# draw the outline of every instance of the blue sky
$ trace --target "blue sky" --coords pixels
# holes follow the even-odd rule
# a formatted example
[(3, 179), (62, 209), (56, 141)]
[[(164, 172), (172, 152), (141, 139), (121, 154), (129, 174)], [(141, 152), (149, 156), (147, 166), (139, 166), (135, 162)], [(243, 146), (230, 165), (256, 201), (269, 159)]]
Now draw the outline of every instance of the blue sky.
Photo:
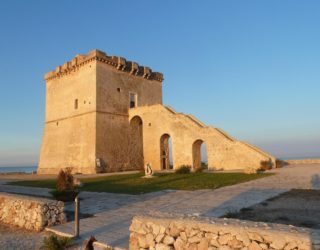
[(120, 55), (164, 73), (165, 79), (163, 86), (164, 102), (179, 111), (193, 114), (205, 123), (222, 128), (236, 138), (250, 142), (279, 157), (303, 157), (320, 156), (320, 102), (319, 98), (320, 88), (320, 1), (273, 0), (254, 1), (186, 1), (163, 0), (159, 1), (104, 1), (100, 0), (86, 1), (57, 0), (53, 1), (9, 1), (1, 0), (0, 5), (0, 110), (1, 114), (0, 133), (0, 165), (32, 165), (37, 163), (43, 130), (44, 118), (45, 90), (43, 75), (77, 54), (84, 53), (96, 48), (104, 51), (111, 55)]

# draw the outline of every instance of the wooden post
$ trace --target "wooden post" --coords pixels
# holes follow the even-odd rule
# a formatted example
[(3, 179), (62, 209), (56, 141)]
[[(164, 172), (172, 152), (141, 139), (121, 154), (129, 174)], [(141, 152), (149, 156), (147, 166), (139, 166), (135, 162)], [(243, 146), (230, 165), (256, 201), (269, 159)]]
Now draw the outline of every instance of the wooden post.
[(74, 227), (75, 233), (75, 238), (78, 238), (79, 236), (79, 227), (80, 221), (79, 217), (80, 211), (80, 202), (78, 194), (75, 199), (75, 219), (74, 217), (75, 225), (75, 229)]

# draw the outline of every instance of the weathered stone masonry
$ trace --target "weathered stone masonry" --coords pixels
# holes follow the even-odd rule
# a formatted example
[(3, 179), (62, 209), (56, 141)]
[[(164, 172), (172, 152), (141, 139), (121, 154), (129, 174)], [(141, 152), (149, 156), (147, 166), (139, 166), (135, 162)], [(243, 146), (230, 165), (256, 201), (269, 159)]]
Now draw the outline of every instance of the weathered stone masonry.
[(0, 193), (0, 220), (1, 222), (13, 225), (30, 230), (41, 231), (47, 226), (65, 223), (66, 219), (64, 211), (64, 203), (60, 201), (51, 200), (20, 195)]
[(75, 173), (94, 173), (102, 171), (110, 172), (124, 170), (142, 169), (149, 162), (154, 170), (160, 170), (170, 168), (169, 159), (168, 140), (172, 138), (172, 150), (173, 168), (177, 168), (181, 165), (189, 165), (196, 169), (201, 163), (200, 148), (202, 143), (206, 143), (207, 147), (208, 163), (210, 169), (256, 169), (260, 167), (261, 161), (275, 162), (275, 158), (251, 145), (238, 141), (219, 129), (204, 124), (192, 116), (176, 112), (171, 108), (162, 105), (162, 88), (163, 74), (153, 71), (149, 68), (116, 56), (109, 56), (103, 52), (95, 50), (85, 55), (79, 55), (50, 72), (46, 74), (46, 110), (45, 125), (38, 170), (38, 174), (56, 174), (61, 168), (72, 167)]
[(130, 229), (130, 250), (152, 249), (159, 250), (169, 250), (173, 249), (180, 250), (212, 250), (216, 249), (227, 250), (239, 249), (246, 250), (261, 250), (265, 249), (284, 250), (299, 250), (320, 249), (320, 234), (319, 230), (313, 230), (277, 224), (257, 222), (253, 222), (230, 219), (191, 219), (163, 218), (135, 217), (132, 222)]

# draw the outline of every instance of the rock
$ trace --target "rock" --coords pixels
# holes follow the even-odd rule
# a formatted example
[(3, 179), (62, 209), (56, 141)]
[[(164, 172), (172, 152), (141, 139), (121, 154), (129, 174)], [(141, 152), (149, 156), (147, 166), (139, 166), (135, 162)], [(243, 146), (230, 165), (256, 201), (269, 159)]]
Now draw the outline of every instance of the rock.
[(216, 239), (212, 239), (210, 242), (210, 246), (211, 245), (215, 247), (220, 247), (220, 245)]
[(159, 234), (160, 232), (160, 227), (158, 225), (154, 224), (152, 224), (151, 229), (152, 227), (152, 231), (155, 236)]
[(130, 250), (138, 250), (140, 249), (139, 246), (138, 240), (135, 233), (131, 233), (129, 240), (130, 248)]
[(167, 245), (172, 245), (174, 242), (174, 238), (170, 236), (166, 235), (163, 240), (163, 243)]
[(270, 246), (275, 249), (280, 249), (284, 248), (284, 247), (286, 244), (286, 239), (285, 241), (284, 237), (280, 236), (274, 236), (272, 240), (272, 244), (271, 242)]
[(235, 239), (233, 239), (227, 243), (229, 244), (228, 245), (233, 249), (241, 249), (243, 247), (243, 243), (240, 241), (234, 238)]
[(231, 241), (233, 238), (231, 234), (225, 234), (220, 236), (219, 235), (218, 241), (220, 245), (227, 245), (229, 241)]
[(197, 250), (207, 250), (209, 245), (208, 239), (204, 238), (203, 237), (200, 241), (200, 242), (197, 247)]
[(249, 244), (248, 249), (249, 250), (262, 250), (262, 249), (257, 242), (253, 241), (253, 242)]
[(149, 246), (147, 243), (146, 237), (145, 236), (140, 234), (140, 235), (137, 236), (138, 239), (138, 243), (140, 248), (142, 247), (143, 248), (148, 248)]
[(178, 237), (180, 235), (180, 231), (176, 226), (172, 226), (170, 229), (170, 233), (169, 231), (170, 236), (174, 237)]
[(233, 250), (228, 246), (222, 246), (217, 249), (221, 250)]
[(154, 247), (155, 245), (154, 237), (153, 234), (149, 233), (146, 235), (146, 242), (149, 247)]
[(264, 241), (262, 237), (257, 233), (253, 232), (248, 232), (248, 235), (251, 240), (255, 241), (262, 242)]
[(193, 243), (189, 245), (186, 249), (189, 250), (197, 250), (197, 244), (195, 243)]
[(157, 239), (155, 239), (157, 243), (163, 242), (162, 241), (165, 235), (164, 234), (160, 234), (155, 238)]
[(180, 232), (180, 236), (183, 241), (187, 241), (187, 236), (185, 232)]
[(201, 239), (201, 238), (197, 236), (193, 236), (193, 237), (188, 238), (188, 242), (192, 244), (193, 243), (199, 243)]
[(240, 233), (236, 235), (236, 239), (237, 239), (243, 242), (245, 246), (248, 246), (250, 244), (250, 240), (247, 234), (248, 233), (246, 233), (242, 231)]
[(156, 244), (155, 249), (156, 250), (170, 250), (172, 249), (168, 246), (164, 244), (160, 243), (161, 244)]
[(260, 243), (259, 246), (263, 249), (268, 249), (268, 246), (266, 244), (262, 243)]
[(180, 250), (184, 250), (186, 248), (186, 244), (185, 241), (183, 241), (179, 236), (179, 239), (178, 237), (174, 243), (174, 249)]

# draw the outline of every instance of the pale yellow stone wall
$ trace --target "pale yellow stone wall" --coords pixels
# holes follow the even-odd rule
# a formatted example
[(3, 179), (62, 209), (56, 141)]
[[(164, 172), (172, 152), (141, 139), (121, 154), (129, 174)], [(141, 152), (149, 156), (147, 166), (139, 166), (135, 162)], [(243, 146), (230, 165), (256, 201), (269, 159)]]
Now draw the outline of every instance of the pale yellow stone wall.
[(128, 140), (129, 132), (129, 93), (133, 93), (137, 94), (137, 105), (142, 106), (162, 103), (162, 82), (147, 79), (118, 70), (98, 61), (97, 68), (97, 121), (96, 125), (97, 131), (96, 145), (97, 149), (97, 158), (103, 159), (107, 166), (107, 171), (127, 170), (136, 169), (136, 166), (130, 165), (129, 158)]
[(141, 117), (143, 124), (144, 161), (151, 164), (154, 170), (161, 170), (160, 153), (160, 139), (163, 134), (169, 134), (172, 141), (172, 152), (173, 164), (174, 170), (182, 165), (188, 165), (193, 166), (193, 161), (192, 146), (195, 141), (201, 140), (207, 144), (208, 168), (215, 170), (229, 170), (253, 168), (257, 170), (260, 166), (261, 161), (266, 161), (270, 159), (273, 163), (276, 160), (272, 156), (267, 154), (252, 146), (236, 140), (218, 129), (205, 125), (194, 118), (184, 114), (175, 112), (172, 108), (168, 108), (162, 105), (155, 105), (146, 107), (139, 107), (129, 110), (130, 118), (137, 116)]
[[(96, 137), (96, 64), (95, 60), (81, 66), (81, 70), (77, 70), (61, 77), (57, 77), (46, 82), (46, 112), (45, 125), (42, 145), (41, 149), (38, 173), (43, 174), (56, 174), (61, 169), (72, 167), (74, 172), (85, 173), (95, 173)], [(78, 108), (75, 110), (75, 100), (78, 99)]]

